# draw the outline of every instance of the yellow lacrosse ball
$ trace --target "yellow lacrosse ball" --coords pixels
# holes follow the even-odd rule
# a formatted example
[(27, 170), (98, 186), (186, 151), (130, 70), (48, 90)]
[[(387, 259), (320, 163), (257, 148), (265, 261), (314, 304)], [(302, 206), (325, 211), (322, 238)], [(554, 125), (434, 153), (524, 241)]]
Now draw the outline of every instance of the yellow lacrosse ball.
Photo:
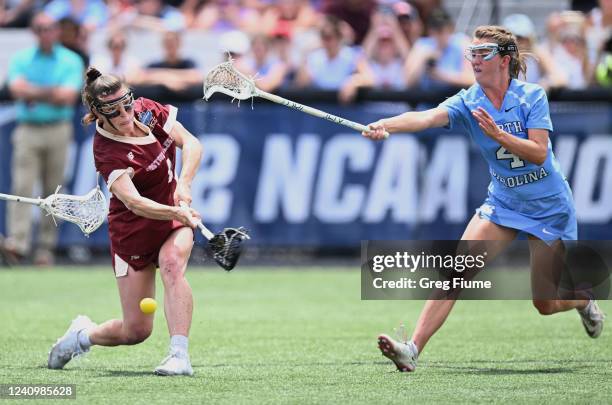
[(147, 314), (151, 314), (155, 312), (157, 307), (157, 305), (156, 301), (152, 298), (145, 298), (140, 301), (140, 308), (143, 313)]

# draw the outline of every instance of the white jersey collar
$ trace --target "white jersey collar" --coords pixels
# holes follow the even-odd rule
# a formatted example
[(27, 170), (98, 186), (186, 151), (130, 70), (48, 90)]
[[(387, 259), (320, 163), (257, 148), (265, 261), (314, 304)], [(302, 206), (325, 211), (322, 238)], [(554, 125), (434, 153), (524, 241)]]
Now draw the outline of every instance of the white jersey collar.
[(143, 137), (139, 137), (125, 136), (113, 134), (99, 126), (99, 124), (96, 120), (96, 131), (101, 135), (112, 140), (119, 142), (137, 145), (145, 145), (153, 143), (157, 141), (151, 132), (149, 128), (134, 118), (135, 125), (142, 129), (147, 135)]

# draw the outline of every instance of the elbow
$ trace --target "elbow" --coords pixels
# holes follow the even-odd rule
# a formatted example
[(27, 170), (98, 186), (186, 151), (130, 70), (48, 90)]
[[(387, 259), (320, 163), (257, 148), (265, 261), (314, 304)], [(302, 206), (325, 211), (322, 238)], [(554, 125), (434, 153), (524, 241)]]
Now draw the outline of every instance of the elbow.
[(198, 165), (199, 167), (199, 162), (201, 162), (201, 158), (203, 153), (203, 148), (201, 144), (198, 139), (194, 137), (190, 141), (187, 146), (190, 156), (194, 157), (197, 159)]
[(538, 154), (535, 158), (533, 162), (534, 163), (539, 166), (543, 165), (546, 161), (548, 153), (547, 154), (548, 150), (546, 148), (545, 150), (539, 153)]

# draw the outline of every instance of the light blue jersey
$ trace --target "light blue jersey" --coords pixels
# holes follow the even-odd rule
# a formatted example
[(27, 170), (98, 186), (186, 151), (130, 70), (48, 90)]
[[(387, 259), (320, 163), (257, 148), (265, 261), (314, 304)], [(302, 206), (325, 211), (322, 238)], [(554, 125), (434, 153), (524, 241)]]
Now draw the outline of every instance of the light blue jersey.
[(537, 165), (512, 154), (482, 131), (471, 112), (479, 107), (484, 108), (492, 117), (498, 126), (508, 133), (524, 139), (528, 138), (527, 129), (545, 129), (549, 131), (553, 129), (549, 113), (549, 108), (546, 93), (540, 86), (512, 79), (503, 101), (501, 108), (497, 110), (486, 96), (478, 83), (466, 90), (462, 90), (439, 105), (448, 110), (449, 120), (448, 128), (462, 132), (468, 132), (481, 151), (488, 164), (491, 177), (489, 193), (494, 196), (523, 200), (539, 199), (569, 190), (565, 178), (555, 157), (549, 139), (547, 158), (543, 165)]
[(558, 240), (577, 240), (577, 225), (571, 190), (552, 151), (552, 147), (549, 139), (547, 158), (543, 165), (537, 165), (521, 159), (517, 156), (512, 154), (483, 132), (470, 112), (480, 107), (484, 108), (492, 117), (498, 126), (508, 133), (524, 139), (528, 138), (527, 130), (532, 128), (553, 131), (546, 94), (540, 86), (513, 79), (505, 95), (500, 110), (496, 109), (484, 93), (480, 85), (476, 84), (446, 100), (440, 106), (447, 109), (449, 117), (449, 129), (469, 133), (489, 165), (491, 179), (486, 200), (476, 211), (480, 217), (502, 226), (531, 234), (548, 243)]

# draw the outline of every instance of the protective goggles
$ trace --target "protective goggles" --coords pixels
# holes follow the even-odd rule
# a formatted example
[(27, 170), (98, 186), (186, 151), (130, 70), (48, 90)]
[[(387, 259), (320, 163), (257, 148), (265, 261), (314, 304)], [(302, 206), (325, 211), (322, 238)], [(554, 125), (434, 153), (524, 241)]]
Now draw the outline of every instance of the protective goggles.
[(107, 118), (115, 118), (121, 114), (120, 106), (124, 108), (126, 112), (130, 112), (133, 108), (134, 98), (131, 90), (127, 92), (127, 93), (120, 97), (115, 99), (103, 102), (96, 102), (95, 107), (98, 112)]
[(495, 57), (496, 54), (505, 55), (517, 52), (518, 49), (516, 43), (511, 43), (504, 46), (494, 43), (482, 43), (484, 44), (472, 45), (468, 46), (465, 52), (465, 56), (467, 60), (472, 61), (479, 56), (485, 61), (488, 61)]

